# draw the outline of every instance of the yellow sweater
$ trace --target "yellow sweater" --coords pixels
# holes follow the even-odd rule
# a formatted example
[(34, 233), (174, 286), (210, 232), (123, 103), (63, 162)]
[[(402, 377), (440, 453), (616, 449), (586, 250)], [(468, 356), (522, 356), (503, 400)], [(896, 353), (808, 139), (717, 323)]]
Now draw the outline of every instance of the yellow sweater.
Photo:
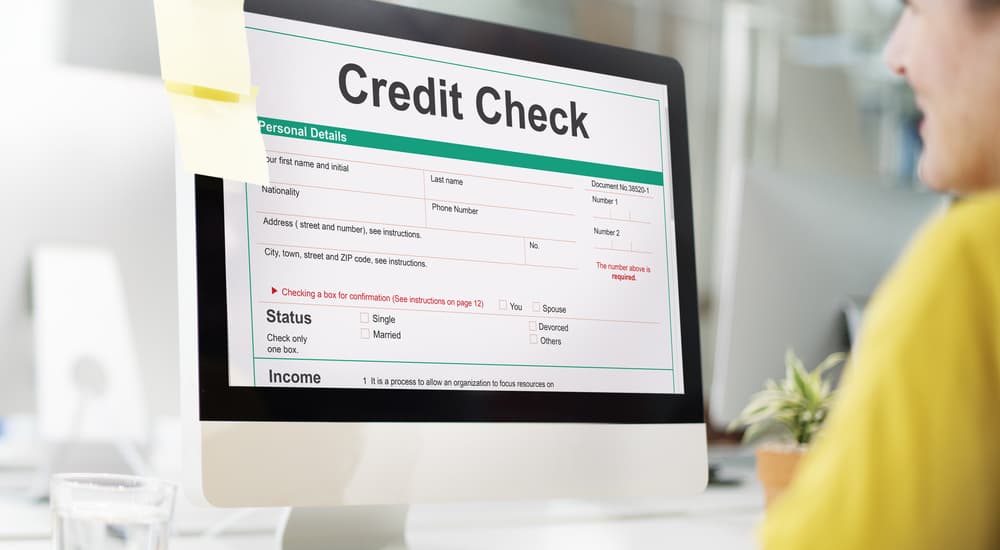
[(1000, 549), (1000, 192), (961, 201), (925, 229), (876, 293), (867, 313), (864, 327), (831, 417), (786, 494), (771, 507), (760, 534), (766, 550), (925, 549)]

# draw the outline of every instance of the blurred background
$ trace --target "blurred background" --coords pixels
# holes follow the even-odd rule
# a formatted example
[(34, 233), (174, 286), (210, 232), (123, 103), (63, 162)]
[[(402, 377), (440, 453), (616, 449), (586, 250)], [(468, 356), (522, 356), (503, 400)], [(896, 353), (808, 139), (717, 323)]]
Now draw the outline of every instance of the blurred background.
[[(781, 375), (785, 347), (795, 347), (809, 365), (850, 344), (850, 324), (911, 234), (939, 202), (915, 181), (918, 114), (906, 86), (883, 67), (879, 56), (900, 8), (899, 0), (497, 0), (474, 2), (451, 0), (405, 0), (402, 4), (672, 56), (681, 61), (686, 74), (704, 377), (710, 412), (717, 426), (724, 426), (766, 378)], [(139, 413), (152, 425), (178, 414), (177, 327), (172, 123), (160, 80), (152, 1), (39, 0), (9, 4), (0, 20), (0, 61), (8, 78), (0, 90), (2, 116), (0, 228), (5, 236), (0, 273), (1, 413), (9, 433), (44, 408), (60, 405), (60, 393), (45, 398), (38, 367), (51, 334), (39, 334), (37, 284), (70, 286), (117, 295), (115, 288), (95, 289), (84, 274), (54, 263), (43, 278), (32, 259), (42, 247), (107, 253), (120, 270), (121, 311), (93, 311), (85, 304), (45, 305), (83, 327), (109, 316), (125, 320), (121, 331), (96, 335), (99, 347), (120, 351), (138, 366)], [(67, 392), (108, 385), (99, 360), (102, 349), (91, 349), (66, 376)]]

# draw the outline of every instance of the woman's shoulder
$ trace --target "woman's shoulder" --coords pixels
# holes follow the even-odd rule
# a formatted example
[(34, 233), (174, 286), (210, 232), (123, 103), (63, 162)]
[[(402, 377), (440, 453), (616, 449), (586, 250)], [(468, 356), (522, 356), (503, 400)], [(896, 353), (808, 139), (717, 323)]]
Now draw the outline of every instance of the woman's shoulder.
[(939, 231), (948, 234), (954, 234), (955, 238), (980, 242), (992, 243), (996, 249), (1000, 251), (1000, 199), (1000, 192), (989, 192), (960, 200), (950, 208), (941, 221)]
[(1000, 262), (1000, 192), (991, 192), (960, 200), (952, 206), (942, 215), (932, 221), (920, 237), (915, 241), (913, 253), (919, 257), (933, 256), (940, 261), (958, 261), (978, 263), (985, 262)]
[(886, 309), (892, 318), (898, 320), (901, 311), (919, 320), (938, 307), (942, 300), (950, 300), (961, 294), (980, 297), (982, 306), (989, 302), (1000, 302), (1000, 192), (962, 200), (951, 206), (943, 213), (934, 217), (916, 237), (876, 293), (873, 302), (874, 310)]

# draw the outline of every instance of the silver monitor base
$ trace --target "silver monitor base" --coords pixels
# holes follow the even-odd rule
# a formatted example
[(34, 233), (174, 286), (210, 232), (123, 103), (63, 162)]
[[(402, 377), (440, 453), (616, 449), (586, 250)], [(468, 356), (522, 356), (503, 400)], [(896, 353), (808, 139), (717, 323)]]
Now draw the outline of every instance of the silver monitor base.
[(290, 508), (278, 526), (278, 550), (405, 550), (405, 530), (408, 505), (394, 506), (346, 506), (330, 508)]

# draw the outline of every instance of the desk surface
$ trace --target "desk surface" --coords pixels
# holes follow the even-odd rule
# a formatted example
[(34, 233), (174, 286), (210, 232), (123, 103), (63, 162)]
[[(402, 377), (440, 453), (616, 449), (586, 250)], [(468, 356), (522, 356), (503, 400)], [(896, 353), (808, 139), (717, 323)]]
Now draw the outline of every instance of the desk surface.
[[(597, 550), (662, 548), (669, 545), (682, 548), (731, 549), (755, 548), (753, 533), (764, 509), (762, 492), (754, 474), (752, 458), (743, 453), (716, 453), (724, 475), (742, 481), (736, 486), (712, 486), (703, 494), (692, 498), (636, 500), (607, 502), (565, 501), (445, 504), (412, 506), (408, 526), (408, 542), (412, 549), (457, 550), (507, 550), (511, 548)], [(275, 532), (281, 510), (273, 509), (240, 510), (194, 509), (180, 499), (174, 519), (176, 533), (170, 543), (172, 550), (273, 549)], [(0, 495), (0, 543), (7, 550), (37, 550), (50, 547), (50, 517), (47, 505), (28, 502), (12, 494)], [(231, 527), (215, 537), (204, 537), (206, 531), (232, 520)]]

